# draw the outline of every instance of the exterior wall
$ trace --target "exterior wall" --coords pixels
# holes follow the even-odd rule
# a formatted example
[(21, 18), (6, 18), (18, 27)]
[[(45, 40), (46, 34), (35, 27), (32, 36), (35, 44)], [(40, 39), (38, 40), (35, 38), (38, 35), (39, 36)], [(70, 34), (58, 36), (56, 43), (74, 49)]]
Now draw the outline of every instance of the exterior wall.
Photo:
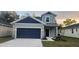
[(57, 30), (54, 28), (50, 28), (49, 33), (49, 37), (55, 37), (56, 33), (55, 31)]
[(41, 30), (41, 38), (44, 38), (44, 25), (37, 23), (16, 23), (14, 24), (13, 25), (13, 37), (16, 38), (17, 28), (40, 28)]
[(12, 37), (15, 38), (16, 37), (16, 33), (15, 35), (16, 31), (15, 25), (13, 25), (12, 33)]
[(56, 23), (55, 17), (52, 15), (49, 14), (42, 16), (42, 21), (46, 23), (46, 17), (50, 17), (50, 23)]
[(58, 36), (59, 32), (58, 34), (59, 31), (57, 26), (55, 30), (56, 30), (56, 36)]
[[(51, 28), (46, 28), (44, 29), (49, 29), (49, 37), (53, 37), (53, 38), (57, 36), (58, 34), (58, 27), (49, 27)], [(44, 31), (44, 33), (45, 33), (45, 32)]]
[(72, 34), (72, 29), (66, 29), (64, 30), (63, 28), (62, 33), (62, 35), (70, 37), (74, 37), (79, 38), (79, 28), (77, 28), (77, 32), (75, 28), (74, 27), (73, 32)]
[(0, 28), (0, 37), (5, 36), (11, 36), (12, 34), (12, 28), (4, 26), (1, 25)]

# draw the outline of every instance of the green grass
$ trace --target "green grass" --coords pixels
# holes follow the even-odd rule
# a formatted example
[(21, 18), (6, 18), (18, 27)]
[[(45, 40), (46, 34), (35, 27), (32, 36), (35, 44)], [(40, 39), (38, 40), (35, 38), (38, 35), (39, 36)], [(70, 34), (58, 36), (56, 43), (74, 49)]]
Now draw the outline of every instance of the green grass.
[(67, 40), (65, 41), (42, 41), (44, 47), (79, 47), (79, 38), (75, 38), (67, 37), (63, 37), (64, 40)]
[(7, 36), (5, 37), (0, 37), (0, 43), (1, 43), (11, 40), (13, 38), (11, 36)]

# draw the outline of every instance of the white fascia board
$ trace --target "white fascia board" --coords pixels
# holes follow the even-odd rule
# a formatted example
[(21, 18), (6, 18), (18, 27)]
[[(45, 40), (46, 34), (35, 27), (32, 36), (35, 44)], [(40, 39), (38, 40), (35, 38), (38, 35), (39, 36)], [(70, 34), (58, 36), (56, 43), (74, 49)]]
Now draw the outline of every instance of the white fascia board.
[(36, 18), (32, 17), (33, 19), (43, 24), (43, 25), (47, 25), (45, 23)]
[(17, 22), (25, 18), (27, 17), (24, 17), (24, 18), (18, 19), (10, 23), (12, 24)]
[[(30, 17), (39, 22), (45, 25), (46, 25), (46, 24), (38, 19), (35, 18), (30, 16)], [(12, 24), (24, 19), (25, 18), (27, 18), (25, 17), (23, 18), (22, 18), (12, 22), (10, 23)]]

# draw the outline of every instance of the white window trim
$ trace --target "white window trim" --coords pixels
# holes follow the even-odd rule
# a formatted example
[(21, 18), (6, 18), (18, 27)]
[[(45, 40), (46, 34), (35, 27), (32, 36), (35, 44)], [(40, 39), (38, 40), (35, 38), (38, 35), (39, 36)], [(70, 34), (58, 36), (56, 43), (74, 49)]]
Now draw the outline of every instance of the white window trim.
[[(50, 16), (46, 16), (45, 18), (45, 22), (48, 23), (50, 23)], [(46, 18), (49, 17), (49, 22), (46, 22)]]

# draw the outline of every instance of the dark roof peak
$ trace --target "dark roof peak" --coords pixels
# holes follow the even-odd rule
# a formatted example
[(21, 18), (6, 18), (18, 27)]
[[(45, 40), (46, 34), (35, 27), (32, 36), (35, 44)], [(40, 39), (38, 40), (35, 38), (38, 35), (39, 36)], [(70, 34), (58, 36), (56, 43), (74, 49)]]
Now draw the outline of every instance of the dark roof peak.
[(53, 14), (51, 12), (47, 12), (47, 14)]
[(74, 28), (79, 27), (79, 23), (75, 24), (74, 24), (64, 27), (65, 29), (68, 28)]
[(45, 13), (42, 15), (50, 14), (55, 16), (57, 15), (53, 13), (49, 11)]

